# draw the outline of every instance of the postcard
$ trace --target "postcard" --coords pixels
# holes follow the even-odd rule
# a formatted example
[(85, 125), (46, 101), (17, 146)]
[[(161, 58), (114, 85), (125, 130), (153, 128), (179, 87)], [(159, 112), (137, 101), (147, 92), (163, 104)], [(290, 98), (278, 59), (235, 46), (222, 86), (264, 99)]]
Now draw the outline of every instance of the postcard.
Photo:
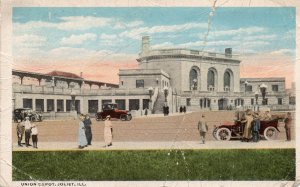
[(285, 2), (252, 0), (248, 1), (213, 0), (204, 2), (192, 1), (119, 1), (110, 2), (98, 1), (62, 1), (50, 2), (44, 1), (2, 2), (1, 17), (1, 143), (0, 186), (219, 186), (298, 186), (298, 153), (296, 137), (299, 130), (296, 125), (298, 97), (296, 88), (298, 84), (297, 32), (298, 4), (294, 1)]

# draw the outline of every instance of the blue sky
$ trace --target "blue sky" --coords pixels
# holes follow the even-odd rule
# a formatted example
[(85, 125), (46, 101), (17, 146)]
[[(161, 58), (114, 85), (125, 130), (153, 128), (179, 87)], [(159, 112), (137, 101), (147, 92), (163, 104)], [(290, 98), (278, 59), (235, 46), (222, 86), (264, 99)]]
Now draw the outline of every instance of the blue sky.
[[(162, 8), (156, 7), (136, 7), (126, 8), (119, 7), (103, 8), (39, 8), (35, 7), (27, 8), (13, 8), (13, 28), (14, 38), (13, 49), (16, 65), (25, 68), (32, 62), (38, 62), (41, 71), (49, 68), (49, 61), (55, 69), (55, 62), (64, 61), (70, 65), (79, 65), (75, 62), (82, 60), (80, 67), (110, 62), (119, 63), (127, 58), (127, 63), (135, 63), (140, 51), (141, 37), (148, 34), (151, 38), (151, 48), (189, 48), (223, 53), (225, 48), (232, 47), (234, 53), (237, 53), (243, 57), (263, 53), (285, 55), (293, 60), (295, 53), (295, 8), (290, 7), (280, 8), (269, 8), (265, 7), (257, 8), (216, 8), (212, 14), (212, 8), (198, 7), (166, 7)], [(211, 23), (208, 36), (204, 42), (208, 29), (208, 20), (211, 14)]]

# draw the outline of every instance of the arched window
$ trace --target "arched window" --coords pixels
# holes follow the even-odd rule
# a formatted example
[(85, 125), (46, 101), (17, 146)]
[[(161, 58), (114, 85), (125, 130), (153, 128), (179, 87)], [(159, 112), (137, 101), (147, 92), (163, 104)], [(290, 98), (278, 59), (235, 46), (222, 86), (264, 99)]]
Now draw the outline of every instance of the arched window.
[(214, 91), (215, 85), (215, 74), (213, 70), (209, 70), (208, 73), (207, 81), (208, 91)]
[(231, 77), (229, 72), (227, 70), (224, 74), (224, 91), (230, 91), (230, 87)]
[(194, 68), (190, 70), (189, 78), (190, 86), (190, 90), (197, 90), (198, 86), (198, 74), (197, 72)]

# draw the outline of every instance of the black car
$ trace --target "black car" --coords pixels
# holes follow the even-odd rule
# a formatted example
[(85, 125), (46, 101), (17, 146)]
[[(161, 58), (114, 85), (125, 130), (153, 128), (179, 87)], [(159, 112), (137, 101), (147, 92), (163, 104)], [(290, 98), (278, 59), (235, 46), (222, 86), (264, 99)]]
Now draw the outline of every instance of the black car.
[(113, 118), (119, 119), (123, 121), (130, 121), (132, 118), (132, 116), (130, 112), (126, 110), (120, 110), (118, 109), (118, 105), (115, 103), (105, 103), (102, 107), (102, 111), (96, 113), (96, 120), (98, 121), (103, 120), (109, 115)]
[(29, 120), (32, 121), (42, 121), (42, 114), (38, 113), (39, 112), (34, 111), (30, 108), (18, 108), (13, 111), (13, 118), (15, 122), (21, 121), (25, 120), (25, 117), (29, 117)]

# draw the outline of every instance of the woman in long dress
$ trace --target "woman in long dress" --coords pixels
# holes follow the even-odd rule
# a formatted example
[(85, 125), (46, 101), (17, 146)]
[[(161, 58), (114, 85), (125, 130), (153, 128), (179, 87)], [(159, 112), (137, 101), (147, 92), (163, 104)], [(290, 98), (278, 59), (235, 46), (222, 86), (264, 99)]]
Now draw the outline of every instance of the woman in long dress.
[(79, 126), (78, 141), (79, 146), (77, 147), (80, 149), (82, 149), (87, 146), (87, 142), (88, 144), (85, 132), (85, 129), (83, 121), (84, 121), (85, 117), (82, 113), (79, 118), (80, 119)]
[(105, 120), (104, 125), (105, 123), (104, 128), (104, 135), (105, 147), (108, 146), (112, 146), (112, 124), (110, 120), (111, 116), (110, 118), (110, 115), (108, 115)]

